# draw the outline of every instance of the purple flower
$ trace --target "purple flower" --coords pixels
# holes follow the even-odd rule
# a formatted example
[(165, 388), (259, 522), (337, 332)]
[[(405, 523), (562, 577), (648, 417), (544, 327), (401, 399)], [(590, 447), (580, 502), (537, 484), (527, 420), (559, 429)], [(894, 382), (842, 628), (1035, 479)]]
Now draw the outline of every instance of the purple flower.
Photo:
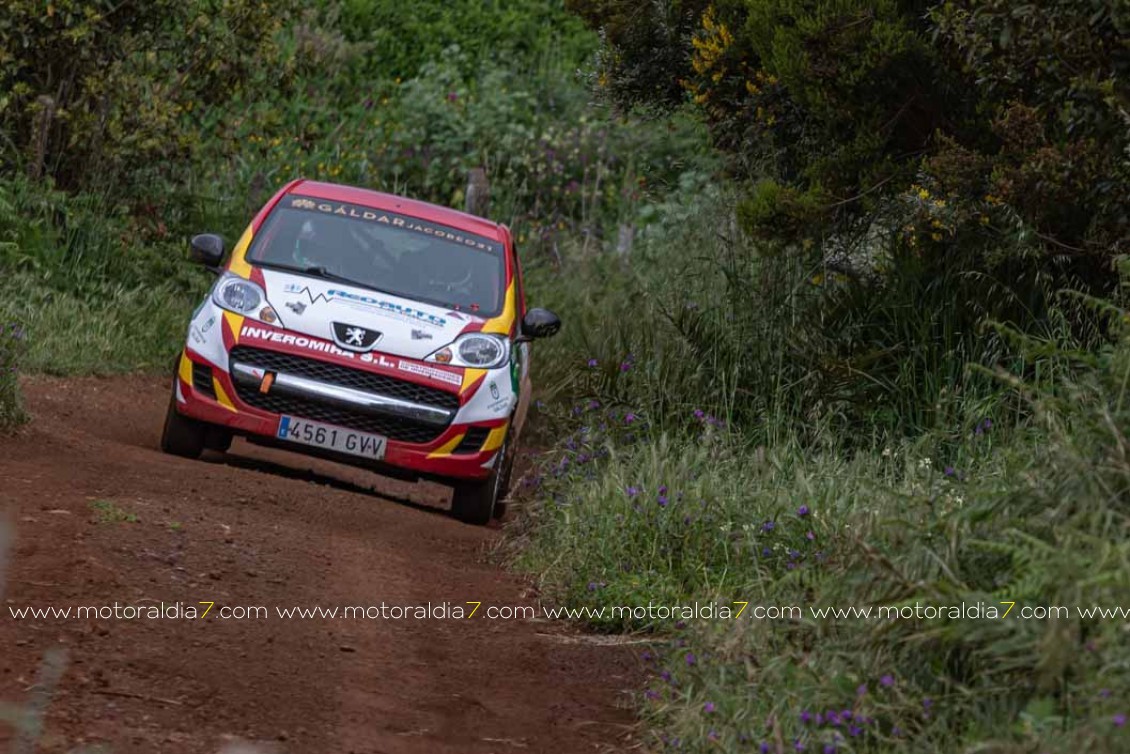
[(836, 754), (837, 750), (836, 746), (833, 744), (826, 744), (823, 749), (823, 754)]
[(775, 527), (775, 523), (772, 521), (766, 521), (762, 526), (762, 530), (766, 532), (773, 531)]
[(669, 683), (673, 683), (673, 677), (669, 670), (665, 670), (661, 672), (660, 676), (665, 682)]
[(665, 495), (658, 495), (657, 501), (660, 507), (665, 507), (668, 503), (668, 497)]
[(704, 704), (703, 709), (704, 713), (709, 714), (714, 713), (716, 708), (713, 702), (708, 701)]
[(769, 744), (766, 742), (761, 742), (759, 746), (759, 750), (760, 754), (768, 754), (771, 750)]
[(660, 694), (656, 691), (651, 689), (645, 690), (645, 698), (649, 700), (657, 700), (660, 698)]
[(1110, 689), (1104, 688), (1099, 691), (1099, 696), (1104, 699), (1110, 697), (1112, 693)]
[(593, 368), (597, 367), (598, 365), (598, 360), (595, 358), (590, 358), (587, 363), (588, 367)]
[(620, 364), (620, 372), (626, 372), (630, 370), (632, 366), (630, 362), (625, 361)]
[(705, 416), (704, 411), (700, 409), (696, 409), (692, 412), (695, 419), (702, 420)]
[(641, 491), (640, 487), (634, 486), (628, 486), (626, 489), (626, 493), (629, 498), (633, 498), (639, 495)]
[(599, 409), (601, 405), (598, 400), (593, 399), (589, 401), (588, 407), (590, 410), (594, 410)]
[(800, 713), (800, 721), (804, 724), (808, 724), (812, 721), (812, 716), (810, 712), (805, 710)]
[(688, 651), (685, 656), (685, 661), (688, 666), (692, 666), (696, 664), (696, 658), (694, 654)]
[(1125, 726), (1127, 721), (1127, 715), (1124, 713), (1117, 713), (1112, 718), (1112, 723), (1117, 727), (1121, 728)]
[(944, 475), (948, 477), (952, 477), (956, 474), (954, 467), (950, 466), (946, 466), (944, 469)]
[(933, 704), (933, 700), (928, 697), (923, 699), (922, 704), (924, 709), (928, 710), (932, 708)]
[(654, 659), (654, 655), (649, 651), (645, 650), (641, 655), (641, 659), (646, 662), (650, 662)]
[(711, 729), (708, 733), (707, 737), (709, 741), (716, 742), (719, 737), (715, 730)]
[(457, 101), (459, 96), (456, 92), (452, 91), (447, 94), (447, 101), (452, 102)]
[(805, 536), (807, 540), (813, 541), (816, 539), (815, 535), (813, 531), (808, 531)]
[(801, 505), (797, 510), (797, 515), (800, 517), (806, 517), (810, 512), (810, 508), (806, 505)]
[(894, 677), (889, 674), (884, 674), (880, 679), (880, 684), (885, 687), (890, 687), (894, 685), (895, 681)]
[(857, 726), (853, 725), (849, 727), (849, 735), (852, 737), (858, 737), (863, 731)]
[(625, 415), (624, 420), (625, 424), (630, 424), (634, 422), (638, 418), (637, 415), (631, 412), (629, 412)]
[(805, 745), (800, 739), (796, 739), (793, 749), (799, 752), (805, 750)]
[(589, 582), (587, 585), (587, 589), (591, 592), (597, 590), (598, 586), (596, 582)]

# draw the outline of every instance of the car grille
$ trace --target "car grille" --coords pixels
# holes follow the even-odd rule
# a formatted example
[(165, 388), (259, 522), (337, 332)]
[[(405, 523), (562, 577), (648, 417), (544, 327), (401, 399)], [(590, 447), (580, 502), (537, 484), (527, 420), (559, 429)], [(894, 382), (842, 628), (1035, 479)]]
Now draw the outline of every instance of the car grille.
[(473, 426), (469, 428), (464, 437), (457, 447), (451, 452), (454, 454), (472, 454), (478, 452), (485, 441), (491, 429), (486, 427)]
[(200, 393), (214, 400), (217, 398), (214, 388), (212, 370), (209, 366), (193, 362), (192, 367), (192, 383), (195, 390)]
[[(278, 352), (242, 346), (231, 349), (231, 361), (270, 371), (303, 377), (330, 384), (393, 397), (450, 410), (454, 413), (459, 407), (459, 398), (455, 394), (402, 380), (334, 364)], [(382, 435), (396, 441), (419, 444), (432, 442), (442, 434), (446, 427), (399, 418), (377, 416), (355, 412), (338, 406), (309, 399), (261, 392), (237, 381), (234, 388), (244, 403), (269, 412), (290, 415)]]

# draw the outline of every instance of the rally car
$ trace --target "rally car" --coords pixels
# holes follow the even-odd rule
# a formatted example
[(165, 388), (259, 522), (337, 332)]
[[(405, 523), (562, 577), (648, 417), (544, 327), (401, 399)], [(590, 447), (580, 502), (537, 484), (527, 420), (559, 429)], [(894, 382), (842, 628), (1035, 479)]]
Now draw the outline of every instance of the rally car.
[(401, 478), (439, 480), (454, 487), (452, 513), (463, 521), (485, 525), (500, 510), (530, 396), (528, 341), (557, 333), (561, 321), (549, 310), (526, 307), (519, 262), (511, 234), (504, 225), (424, 202), (343, 185), (297, 180), (283, 187), (256, 216), (226, 259), (222, 238), (204, 233), (191, 239), (191, 256), (219, 276), (208, 296), (193, 313), (183, 351), (179, 356), (161, 443), (163, 451), (195, 459), (206, 449), (226, 451), (235, 437), (358, 465)]

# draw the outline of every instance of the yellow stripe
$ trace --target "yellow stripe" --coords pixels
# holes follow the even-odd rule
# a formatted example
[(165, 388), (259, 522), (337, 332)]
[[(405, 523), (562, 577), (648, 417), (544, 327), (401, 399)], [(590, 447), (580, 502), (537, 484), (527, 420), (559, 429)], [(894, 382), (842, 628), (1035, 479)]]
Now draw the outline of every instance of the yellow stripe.
[(467, 368), (464, 372), (464, 377), (460, 392), (461, 393), (466, 392), (480, 377), (485, 375), (488, 370)]
[(217, 398), (218, 402), (226, 408), (234, 412), (236, 411), (234, 404), (230, 398), (226, 393), (218, 380), (213, 376), (213, 385)]
[(229, 271), (245, 279), (250, 279), (252, 268), (250, 264), (246, 261), (245, 255), (248, 247), (253, 237), (252, 226), (249, 225), (233, 249), (229, 265)]
[(193, 384), (192, 375), (192, 363), (184, 352), (182, 352), (178, 373), (180, 379), (190, 386)]
[(509, 335), (516, 316), (516, 297), (514, 280), (511, 282), (506, 291), (504, 299), (504, 308), (502, 313), (498, 316), (487, 321), (482, 328), (482, 332)]
[(484, 452), (492, 451), (498, 449), (502, 444), (508, 429), (508, 425), (502, 425), (502, 426), (492, 429), (488, 435), (481, 449)]
[(430, 459), (450, 455), (453, 450), (462, 440), (465, 434), (459, 434), (451, 439), (451, 440), (441, 447), (427, 456)]
[(224, 316), (229, 326), (233, 340), (233, 345), (238, 344), (242, 325), (245, 319), (243, 315), (236, 314), (232, 312), (225, 311)]

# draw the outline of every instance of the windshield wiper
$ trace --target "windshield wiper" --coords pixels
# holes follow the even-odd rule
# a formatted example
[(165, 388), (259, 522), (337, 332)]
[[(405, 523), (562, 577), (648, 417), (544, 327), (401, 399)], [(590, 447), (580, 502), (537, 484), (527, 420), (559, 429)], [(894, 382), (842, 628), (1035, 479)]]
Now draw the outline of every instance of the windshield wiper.
[(325, 266), (319, 265), (314, 265), (303, 267), (261, 261), (257, 261), (253, 263), (265, 267), (282, 271), (293, 272), (337, 281), (366, 288), (372, 288), (369, 284), (346, 277), (330, 271)]

